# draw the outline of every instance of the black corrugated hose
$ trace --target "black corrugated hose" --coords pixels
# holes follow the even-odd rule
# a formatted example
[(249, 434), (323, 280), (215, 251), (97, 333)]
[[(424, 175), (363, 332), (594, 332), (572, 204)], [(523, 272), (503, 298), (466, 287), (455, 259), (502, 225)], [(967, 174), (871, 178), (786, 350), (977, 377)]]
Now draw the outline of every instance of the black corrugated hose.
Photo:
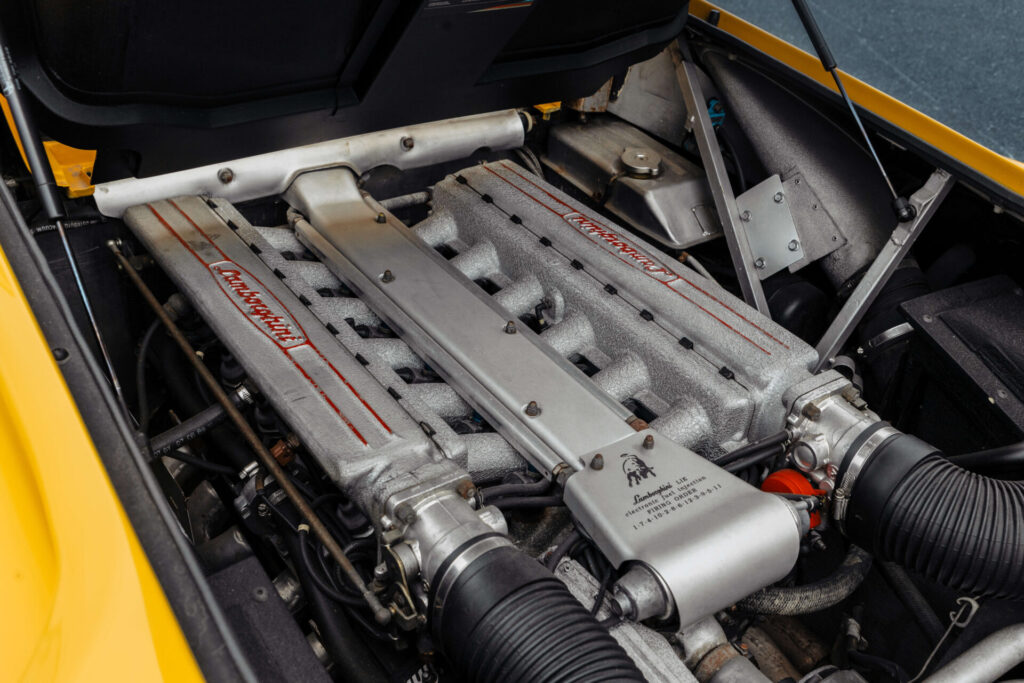
[(499, 547), (484, 553), (463, 570), (455, 580), (442, 606), (432, 615), (434, 636), (462, 680), (477, 682), (498, 683), (517, 681), (584, 683), (604, 681), (644, 681), (640, 671), (615, 640), (573, 596), (564, 584), (533, 559), (512, 547)]
[(933, 447), (910, 435), (896, 434), (881, 444), (868, 459), (859, 473), (850, 494), (845, 523), (847, 535), (855, 542), (871, 548), (880, 560), (896, 562), (926, 578), (972, 595), (1024, 599), (1024, 490), (1020, 482), (996, 480), (970, 472), (949, 461)]

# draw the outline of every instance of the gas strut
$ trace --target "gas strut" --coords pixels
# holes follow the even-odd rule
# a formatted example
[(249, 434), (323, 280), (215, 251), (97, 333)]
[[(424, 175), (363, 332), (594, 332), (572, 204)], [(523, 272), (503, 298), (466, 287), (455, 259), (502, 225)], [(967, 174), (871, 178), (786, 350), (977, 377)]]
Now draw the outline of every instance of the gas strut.
[(917, 212), (907, 198), (898, 195), (873, 145), (854, 105), (847, 93), (837, 70), (837, 64), (823, 35), (810, 9), (805, 0), (792, 0), (793, 5), (818, 55), (823, 68), (830, 73), (837, 86), (839, 93), (847, 106), (893, 198), (892, 207), (901, 223), (911, 221)]
[(64, 225), (65, 212), (57, 186), (40, 137), (36, 128), (1, 27), (0, 28), (0, 89), (7, 100), (17, 134), (31, 173), (43, 211), (47, 218), (54, 221), (75, 283), (102, 355), (113, 387), (123, 410), (127, 413), (127, 405), (110, 356), (102, 337), (73, 252)]

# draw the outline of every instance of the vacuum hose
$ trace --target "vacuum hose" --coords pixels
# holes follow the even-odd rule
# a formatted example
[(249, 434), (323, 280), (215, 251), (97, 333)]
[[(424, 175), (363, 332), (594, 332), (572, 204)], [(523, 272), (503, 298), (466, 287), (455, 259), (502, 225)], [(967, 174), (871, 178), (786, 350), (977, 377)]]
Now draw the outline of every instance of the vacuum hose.
[[(1019, 482), (997, 480), (970, 472), (944, 458), (935, 448), (910, 435), (897, 433), (884, 440), (867, 458), (853, 482), (844, 521), (846, 534), (856, 543), (872, 550), (879, 559), (897, 562), (929, 579), (970, 594), (1003, 598), (1024, 598), (1024, 513), (1024, 489)], [(844, 481), (851, 458), (847, 456), (839, 473), (839, 481)]]
[[(487, 551), (472, 561), (459, 572), (444, 596), (432, 595), (434, 637), (463, 680), (496, 683), (521, 680), (555, 682), (644, 681), (640, 671), (615, 640), (572, 595), (564, 584), (536, 561), (511, 546), (503, 546)], [(442, 568), (437, 575), (443, 575), (448, 568)]]

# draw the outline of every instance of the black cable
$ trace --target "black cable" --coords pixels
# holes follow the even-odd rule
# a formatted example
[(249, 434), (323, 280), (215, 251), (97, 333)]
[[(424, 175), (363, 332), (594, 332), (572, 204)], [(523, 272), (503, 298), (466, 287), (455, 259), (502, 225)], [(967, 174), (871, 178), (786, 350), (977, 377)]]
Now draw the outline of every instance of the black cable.
[(177, 451), (166, 453), (162, 455), (186, 463), (193, 466), (213, 473), (222, 474), (233, 477), (237, 474), (236, 470), (228, 466), (210, 462), (206, 460)]
[(545, 562), (545, 566), (550, 570), (553, 571), (565, 555), (568, 554), (577, 543), (583, 540), (582, 534), (574, 527), (570, 532), (555, 548), (552, 553)]
[(559, 506), (564, 505), (561, 496), (555, 495), (550, 496), (514, 497), (492, 500), (487, 503), (496, 507), (501, 510), (528, 509)]
[(494, 499), (498, 499), (509, 496), (527, 496), (545, 493), (550, 486), (550, 482), (544, 479), (541, 479), (535, 482), (525, 483), (502, 484), (494, 486), (480, 488), (479, 492), (484, 503), (488, 503)]
[(767, 447), (763, 450), (749, 454), (739, 460), (735, 460), (728, 464), (722, 467), (727, 471), (733, 473), (743, 470), (752, 465), (758, 464), (774, 456), (781, 454), (781, 445), (773, 445)]
[(595, 597), (594, 603), (591, 608), (590, 613), (596, 616), (600, 609), (615, 577), (615, 573), (610, 566), (606, 568), (605, 574), (600, 584), (599, 590)]
[(315, 569), (310, 557), (307, 542), (307, 533), (305, 528), (299, 528), (298, 554), (297, 561), (302, 563), (306, 573), (316, 585), (318, 589), (328, 597), (337, 602), (348, 605), (365, 606), (365, 601), (360, 598), (346, 595), (340, 592), (324, 580)]
[(139, 430), (144, 438), (148, 436), (149, 418), (149, 408), (146, 388), (145, 367), (147, 360), (149, 346), (156, 332), (162, 324), (158, 319), (153, 321), (146, 331), (142, 339), (136, 365), (136, 385), (139, 414), (138, 418)]
[(782, 430), (780, 432), (764, 437), (732, 451), (715, 460), (715, 463), (723, 467), (753, 453), (759, 453), (770, 447), (778, 446), (785, 443), (790, 438), (788, 431)]

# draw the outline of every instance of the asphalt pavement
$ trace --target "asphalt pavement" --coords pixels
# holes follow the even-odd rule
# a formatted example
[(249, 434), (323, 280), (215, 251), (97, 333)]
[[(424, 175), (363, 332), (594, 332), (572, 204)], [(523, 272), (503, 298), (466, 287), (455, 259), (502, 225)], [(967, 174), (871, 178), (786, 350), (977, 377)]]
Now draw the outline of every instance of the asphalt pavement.
[[(1024, 162), (1024, 0), (995, 0), (973, 3), (953, 0), (807, 0), (841, 68), (993, 150)], [(812, 48), (790, 0), (716, 0), (717, 5), (812, 53)]]

